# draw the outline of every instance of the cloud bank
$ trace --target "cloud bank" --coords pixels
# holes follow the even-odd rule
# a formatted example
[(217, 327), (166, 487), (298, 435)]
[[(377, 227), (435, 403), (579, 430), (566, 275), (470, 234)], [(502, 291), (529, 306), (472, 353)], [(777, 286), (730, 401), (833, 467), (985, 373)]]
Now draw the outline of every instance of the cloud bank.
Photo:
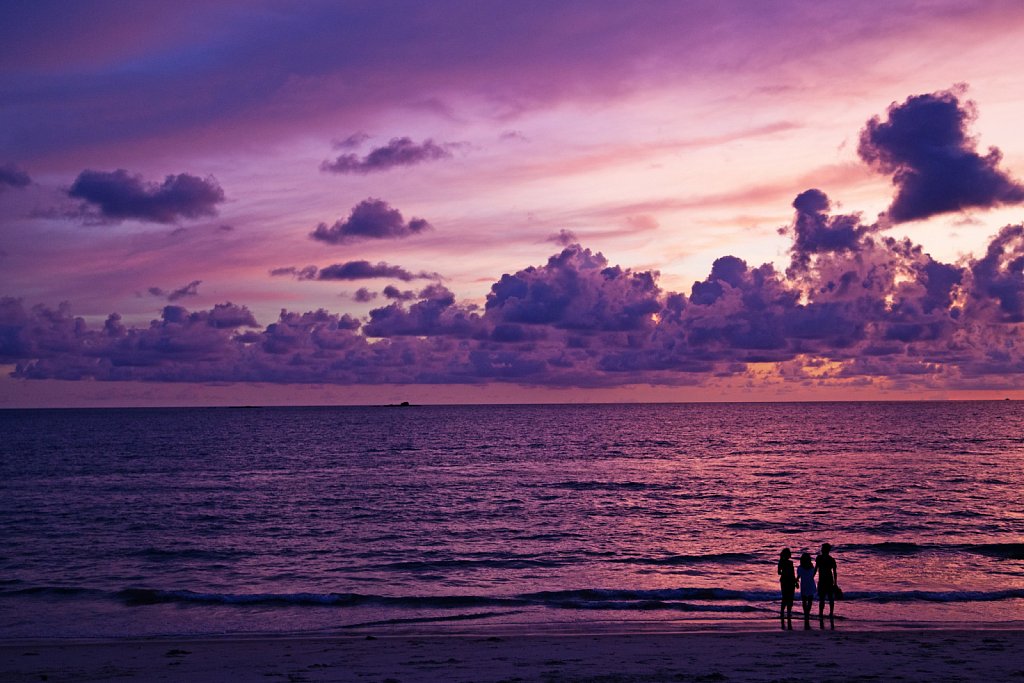
[(802, 382), (885, 379), (915, 385), (968, 386), (982, 378), (995, 382), (1024, 372), (1024, 343), (1018, 323), (1024, 321), (1024, 225), (1008, 225), (993, 239), (984, 256), (957, 264), (939, 263), (910, 241), (877, 235), (847, 216), (827, 215), (824, 195), (803, 193), (791, 226), (794, 235), (810, 213), (818, 225), (838, 225), (857, 237), (807, 249), (794, 245), (800, 267), (787, 276), (767, 264), (754, 267), (732, 254), (716, 259), (706, 279), (694, 283), (688, 293), (661, 290), (657, 273), (612, 266), (603, 255), (573, 243), (540, 265), (504, 274), (491, 285), (484, 307), (459, 302), (442, 284), (429, 285), (412, 298), (395, 287), (386, 293), (392, 303), (372, 310), (364, 321), (322, 310), (303, 313), (283, 311), (277, 321), (261, 328), (246, 308), (227, 303), (202, 312), (169, 305), (147, 328), (125, 328), (115, 314), (100, 328), (90, 328), (68, 308), (27, 307), (10, 297), (0, 302), (0, 361), (15, 364), (16, 377), (115, 380), (377, 383), (474, 383), (502, 381), (551, 386), (604, 386), (630, 383), (691, 384), (713, 377), (748, 374), (756, 364), (769, 364), (781, 377)]
[[(965, 132), (969, 112), (952, 91), (914, 97), (889, 108), (888, 120), (871, 119), (862, 136), (860, 153), (868, 163), (893, 171), (897, 192), (887, 220), (866, 224), (859, 213), (834, 213), (830, 197), (810, 187), (793, 198), (793, 220), (781, 231), (791, 238), (789, 266), (782, 273), (770, 263), (755, 265), (734, 254), (721, 255), (688, 291), (664, 291), (658, 271), (626, 269), (578, 243), (567, 230), (557, 236), (563, 247), (544, 262), (496, 276), (480, 304), (461, 301), (438, 280), (416, 292), (389, 285), (382, 292), (387, 303), (358, 318), (325, 310), (298, 312), (283, 310), (276, 321), (262, 327), (247, 308), (227, 302), (200, 312), (169, 304), (147, 327), (126, 327), (115, 313), (101, 326), (89, 326), (66, 305), (26, 307), (18, 298), (0, 298), (0, 362), (14, 365), (15, 377), (102, 380), (336, 383), (340, 384), (513, 382), (526, 385), (591, 387), (644, 383), (668, 385), (698, 384), (720, 377), (773, 378), (802, 384), (883, 382), (913, 388), (966, 388), (1012, 386), (1024, 369), (1024, 224), (1007, 225), (992, 237), (983, 255), (944, 264), (917, 244), (885, 234), (891, 222), (960, 208), (997, 206), (1013, 200), (1018, 187), (997, 165), (997, 153), (978, 156)], [(332, 228), (321, 226), (331, 239), (404, 237), (417, 231), (382, 200), (368, 199)], [(353, 260), (324, 267), (280, 268), (271, 274), (321, 281), (440, 279), (436, 274), (414, 272), (383, 262)], [(942, 202), (925, 186), (933, 180), (947, 190)], [(359, 302), (371, 302), (376, 295), (363, 287), (353, 295)]]

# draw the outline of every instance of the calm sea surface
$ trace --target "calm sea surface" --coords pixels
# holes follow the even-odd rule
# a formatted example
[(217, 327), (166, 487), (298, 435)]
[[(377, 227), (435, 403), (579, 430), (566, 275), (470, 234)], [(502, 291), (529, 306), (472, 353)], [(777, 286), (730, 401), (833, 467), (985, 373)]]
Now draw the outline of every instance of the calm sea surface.
[(699, 404), (365, 408), (310, 408), (0, 411), (0, 638), (141, 636), (162, 634), (359, 633), (379, 631), (778, 628), (776, 563), (781, 546), (813, 550), (831, 541), (846, 599), (837, 605), (837, 629), (963, 624), (1021, 626), (1024, 621), (1024, 404), (1016, 402), (935, 403)]

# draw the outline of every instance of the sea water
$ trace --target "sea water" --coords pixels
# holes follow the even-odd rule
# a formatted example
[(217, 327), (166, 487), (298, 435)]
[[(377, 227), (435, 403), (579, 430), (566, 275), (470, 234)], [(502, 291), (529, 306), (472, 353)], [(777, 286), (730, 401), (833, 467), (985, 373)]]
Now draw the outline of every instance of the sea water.
[(0, 411), (0, 638), (104, 637), (272, 633), (353, 634), (387, 632), (779, 628), (777, 560), (782, 546), (816, 555), (822, 541), (832, 543), (845, 599), (836, 605), (837, 628), (1021, 626), (1024, 605), (1024, 404), (1016, 402), (916, 402), (850, 403), (244, 408)]

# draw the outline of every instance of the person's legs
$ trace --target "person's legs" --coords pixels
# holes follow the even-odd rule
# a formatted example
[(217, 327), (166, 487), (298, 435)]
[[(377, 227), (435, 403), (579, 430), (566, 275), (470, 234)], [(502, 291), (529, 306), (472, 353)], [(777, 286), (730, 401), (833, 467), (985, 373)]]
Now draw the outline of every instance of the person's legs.
[(819, 618), (823, 618), (825, 601), (828, 600), (830, 609), (829, 614), (832, 614), (834, 607), (834, 596), (831, 585), (823, 587), (819, 585), (818, 589), (819, 603)]

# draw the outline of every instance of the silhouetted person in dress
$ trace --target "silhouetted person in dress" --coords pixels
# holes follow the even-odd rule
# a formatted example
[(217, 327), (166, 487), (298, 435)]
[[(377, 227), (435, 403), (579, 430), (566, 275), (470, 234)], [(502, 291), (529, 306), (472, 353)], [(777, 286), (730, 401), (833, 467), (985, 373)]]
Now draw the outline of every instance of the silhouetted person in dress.
[(819, 620), (823, 629), (824, 625), (823, 609), (826, 599), (828, 600), (830, 625), (834, 629), (834, 619), (833, 615), (834, 607), (835, 591), (837, 583), (837, 567), (835, 559), (830, 555), (831, 547), (830, 543), (823, 543), (821, 547), (821, 554), (817, 557), (816, 567), (818, 575)]
[(792, 609), (797, 581), (791, 556), (790, 548), (784, 548), (781, 552), (777, 568), (782, 596), (780, 615), (780, 621), (785, 630), (788, 621), (788, 629), (792, 630)]
[(816, 590), (814, 576), (817, 571), (808, 552), (803, 552), (800, 559), (800, 563), (797, 573), (800, 589), (804, 619), (804, 629), (810, 629), (809, 617), (812, 608)]

